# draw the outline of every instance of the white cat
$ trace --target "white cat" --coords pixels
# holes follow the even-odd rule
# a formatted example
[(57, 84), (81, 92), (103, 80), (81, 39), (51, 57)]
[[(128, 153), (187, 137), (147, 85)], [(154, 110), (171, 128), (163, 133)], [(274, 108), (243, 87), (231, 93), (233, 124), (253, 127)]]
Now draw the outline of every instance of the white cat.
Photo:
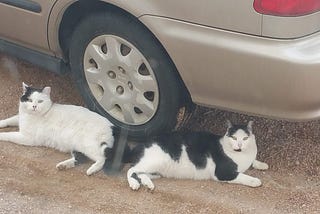
[(18, 144), (29, 146), (44, 146), (54, 148), (63, 152), (71, 152), (72, 158), (59, 163), (55, 166), (60, 170), (74, 167), (77, 162), (76, 153), (80, 152), (95, 162), (87, 171), (87, 175), (91, 175), (96, 172), (102, 169), (106, 159), (106, 155), (112, 148), (114, 143), (113, 126), (106, 118), (81, 106), (56, 104), (51, 101), (50, 96), (51, 88), (47, 87), (40, 89), (32, 88), (23, 83), (23, 94), (20, 99), (19, 114), (4, 120), (0, 120), (0, 128), (11, 126), (19, 126), (19, 132), (4, 132), (0, 133), (0, 141), (9, 141)]
[(162, 177), (200, 179), (212, 179), (225, 182), (245, 185), (253, 187), (257, 187), (262, 184), (259, 179), (243, 173), (251, 166), (256, 169), (265, 170), (269, 168), (267, 164), (256, 160), (257, 148), (254, 134), (252, 132), (252, 120), (247, 125), (232, 125), (228, 120), (228, 129), (224, 136), (219, 136), (206, 132), (175, 132), (159, 136), (142, 145), (138, 145), (131, 153), (134, 166), (129, 169), (127, 175), (128, 182), (131, 189), (135, 190), (139, 189), (141, 184), (146, 186), (153, 191), (155, 186), (150, 179)]

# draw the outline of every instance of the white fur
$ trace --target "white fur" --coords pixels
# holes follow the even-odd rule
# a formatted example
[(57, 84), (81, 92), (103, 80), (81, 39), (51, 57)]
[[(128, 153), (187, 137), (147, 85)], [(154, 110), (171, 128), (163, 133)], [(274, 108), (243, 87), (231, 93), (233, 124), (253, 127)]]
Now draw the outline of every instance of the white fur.
[[(19, 125), (19, 132), (14, 132), (0, 133), (0, 140), (7, 141), (23, 145), (32, 146), (44, 146), (54, 148), (63, 152), (68, 152), (77, 151), (84, 154), (95, 162), (87, 171), (87, 174), (90, 175), (98, 171), (102, 168), (105, 161), (104, 149), (107, 147), (112, 148), (114, 141), (111, 127), (113, 126), (107, 119), (94, 112), (80, 106), (69, 105), (53, 104), (50, 99), (50, 87), (45, 87), (41, 93), (35, 91), (30, 97), (30, 101), (24, 102), (20, 102), (19, 110), (19, 114), (10, 118), (0, 121), (0, 128), (8, 126), (14, 126)], [(74, 157), (56, 165), (58, 169), (70, 168), (75, 166), (76, 161)], [(104, 141), (107, 145), (100, 146)], [(26, 87), (24, 84), (24, 92), (26, 91)]]
[[(127, 179), (131, 189), (136, 190), (140, 188), (140, 183), (131, 176), (135, 173), (140, 180), (142, 185), (146, 186), (153, 191), (154, 185), (151, 180), (154, 178), (151, 173), (158, 173), (164, 177), (172, 178), (201, 179), (210, 179), (219, 180), (215, 175), (215, 170), (216, 166), (211, 157), (207, 157), (207, 166), (203, 169), (197, 169), (195, 165), (189, 159), (185, 146), (182, 147), (182, 153), (180, 159), (177, 161), (173, 160), (168, 153), (164, 152), (155, 142), (151, 147), (145, 149), (143, 156), (138, 163), (129, 169), (127, 173)], [(243, 174), (252, 164), (255, 169), (265, 170), (269, 167), (267, 164), (256, 160), (257, 148), (254, 135), (252, 133), (250, 128), (250, 133), (249, 137), (243, 130), (239, 130), (232, 136), (240, 139), (236, 145), (234, 140), (226, 134), (220, 141), (224, 151), (238, 166), (238, 176), (233, 180), (227, 182), (230, 183), (240, 184), (258, 188), (262, 183), (259, 179)], [(239, 142), (241, 143), (241, 152), (234, 151), (239, 149)], [(253, 123), (249, 123), (250, 127)]]
[[(242, 130), (238, 130), (234, 135), (237, 139), (237, 141), (241, 143), (241, 148), (240, 148), (238, 143), (236, 143), (234, 139), (229, 137), (225, 135), (222, 140), (221, 143), (223, 147), (224, 151), (234, 162), (238, 164), (238, 172), (243, 172), (247, 170), (253, 163), (256, 157), (257, 153), (257, 148), (255, 140), (255, 135), (251, 133), (250, 137)], [(236, 152), (235, 150), (237, 149), (241, 149), (241, 152)], [(248, 137), (248, 139), (246, 140), (242, 140), (246, 137)]]
[(153, 144), (153, 145), (145, 150), (144, 155), (142, 159), (138, 164), (134, 166), (134, 171), (141, 172), (151, 173), (155, 172), (159, 172), (162, 176), (170, 178), (186, 178), (199, 180), (204, 179), (208, 179), (213, 178), (214, 175), (211, 169), (215, 167), (215, 165), (210, 157), (207, 160), (207, 164), (206, 168), (202, 169), (197, 169), (193, 163), (189, 159), (184, 145), (182, 148), (182, 153), (179, 161), (173, 160), (168, 153), (163, 152), (161, 148), (157, 144)]
[(240, 184), (245, 185), (252, 187), (258, 187), (262, 185), (262, 181), (261, 183), (260, 179), (254, 177), (241, 173), (239, 173), (236, 179), (232, 180), (233, 181), (228, 181), (228, 183)]

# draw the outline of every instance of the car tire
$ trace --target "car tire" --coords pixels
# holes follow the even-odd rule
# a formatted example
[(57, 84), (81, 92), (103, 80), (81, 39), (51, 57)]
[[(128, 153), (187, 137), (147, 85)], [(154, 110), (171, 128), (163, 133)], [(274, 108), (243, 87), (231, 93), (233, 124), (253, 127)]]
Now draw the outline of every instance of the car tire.
[(177, 121), (177, 116), (183, 97), (183, 85), (180, 80), (176, 69), (164, 48), (151, 32), (138, 20), (123, 12), (107, 11), (90, 15), (83, 19), (76, 27), (73, 33), (69, 48), (69, 55), (70, 65), (75, 81), (88, 108), (104, 116), (117, 126), (128, 131), (129, 136), (137, 139), (167, 131), (173, 129)]

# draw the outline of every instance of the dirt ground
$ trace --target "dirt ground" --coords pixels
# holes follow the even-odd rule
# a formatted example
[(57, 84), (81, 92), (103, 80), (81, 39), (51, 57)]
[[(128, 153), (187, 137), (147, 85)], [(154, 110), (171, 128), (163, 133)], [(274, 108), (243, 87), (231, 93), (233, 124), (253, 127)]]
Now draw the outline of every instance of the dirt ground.
[[(154, 181), (156, 188), (152, 193), (143, 188), (136, 192), (130, 190), (125, 177), (125, 169), (115, 176), (109, 176), (101, 172), (90, 177), (86, 176), (85, 172), (90, 163), (84, 164), (68, 171), (57, 171), (54, 166), (62, 160), (67, 159), (69, 155), (51, 149), (40, 147), (26, 147), (7, 142), (0, 142), (0, 213), (138, 213), (306, 213), (320, 213), (320, 154), (320, 121), (301, 123), (295, 123), (254, 117), (223, 111), (197, 107), (190, 120), (184, 125), (183, 129), (198, 130), (207, 130), (221, 134), (225, 131), (224, 125), (226, 118), (236, 123), (251, 120), (255, 122), (254, 129), (258, 145), (259, 159), (268, 163), (271, 169), (264, 172), (249, 169), (248, 174), (258, 177), (262, 180), (263, 186), (259, 188), (253, 188), (210, 181), (179, 180), (163, 178)], [(21, 91), (21, 85), (22, 81), (35, 86), (52, 86), (52, 94), (54, 102), (83, 105), (82, 101), (69, 76), (59, 76), (48, 72), (10, 57), (0, 54), (0, 119), (6, 118), (17, 113), (18, 101)], [(1, 132), (14, 129), (1, 129)]]

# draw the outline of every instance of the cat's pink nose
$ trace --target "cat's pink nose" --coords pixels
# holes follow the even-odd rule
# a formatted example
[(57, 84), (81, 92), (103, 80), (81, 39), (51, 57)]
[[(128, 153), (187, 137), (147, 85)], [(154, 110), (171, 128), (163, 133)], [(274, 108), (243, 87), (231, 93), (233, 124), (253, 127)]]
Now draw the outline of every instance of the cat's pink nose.
[(37, 106), (33, 106), (34, 111), (35, 110)]
[(240, 148), (241, 150), (242, 144), (243, 143), (238, 143), (239, 150)]

